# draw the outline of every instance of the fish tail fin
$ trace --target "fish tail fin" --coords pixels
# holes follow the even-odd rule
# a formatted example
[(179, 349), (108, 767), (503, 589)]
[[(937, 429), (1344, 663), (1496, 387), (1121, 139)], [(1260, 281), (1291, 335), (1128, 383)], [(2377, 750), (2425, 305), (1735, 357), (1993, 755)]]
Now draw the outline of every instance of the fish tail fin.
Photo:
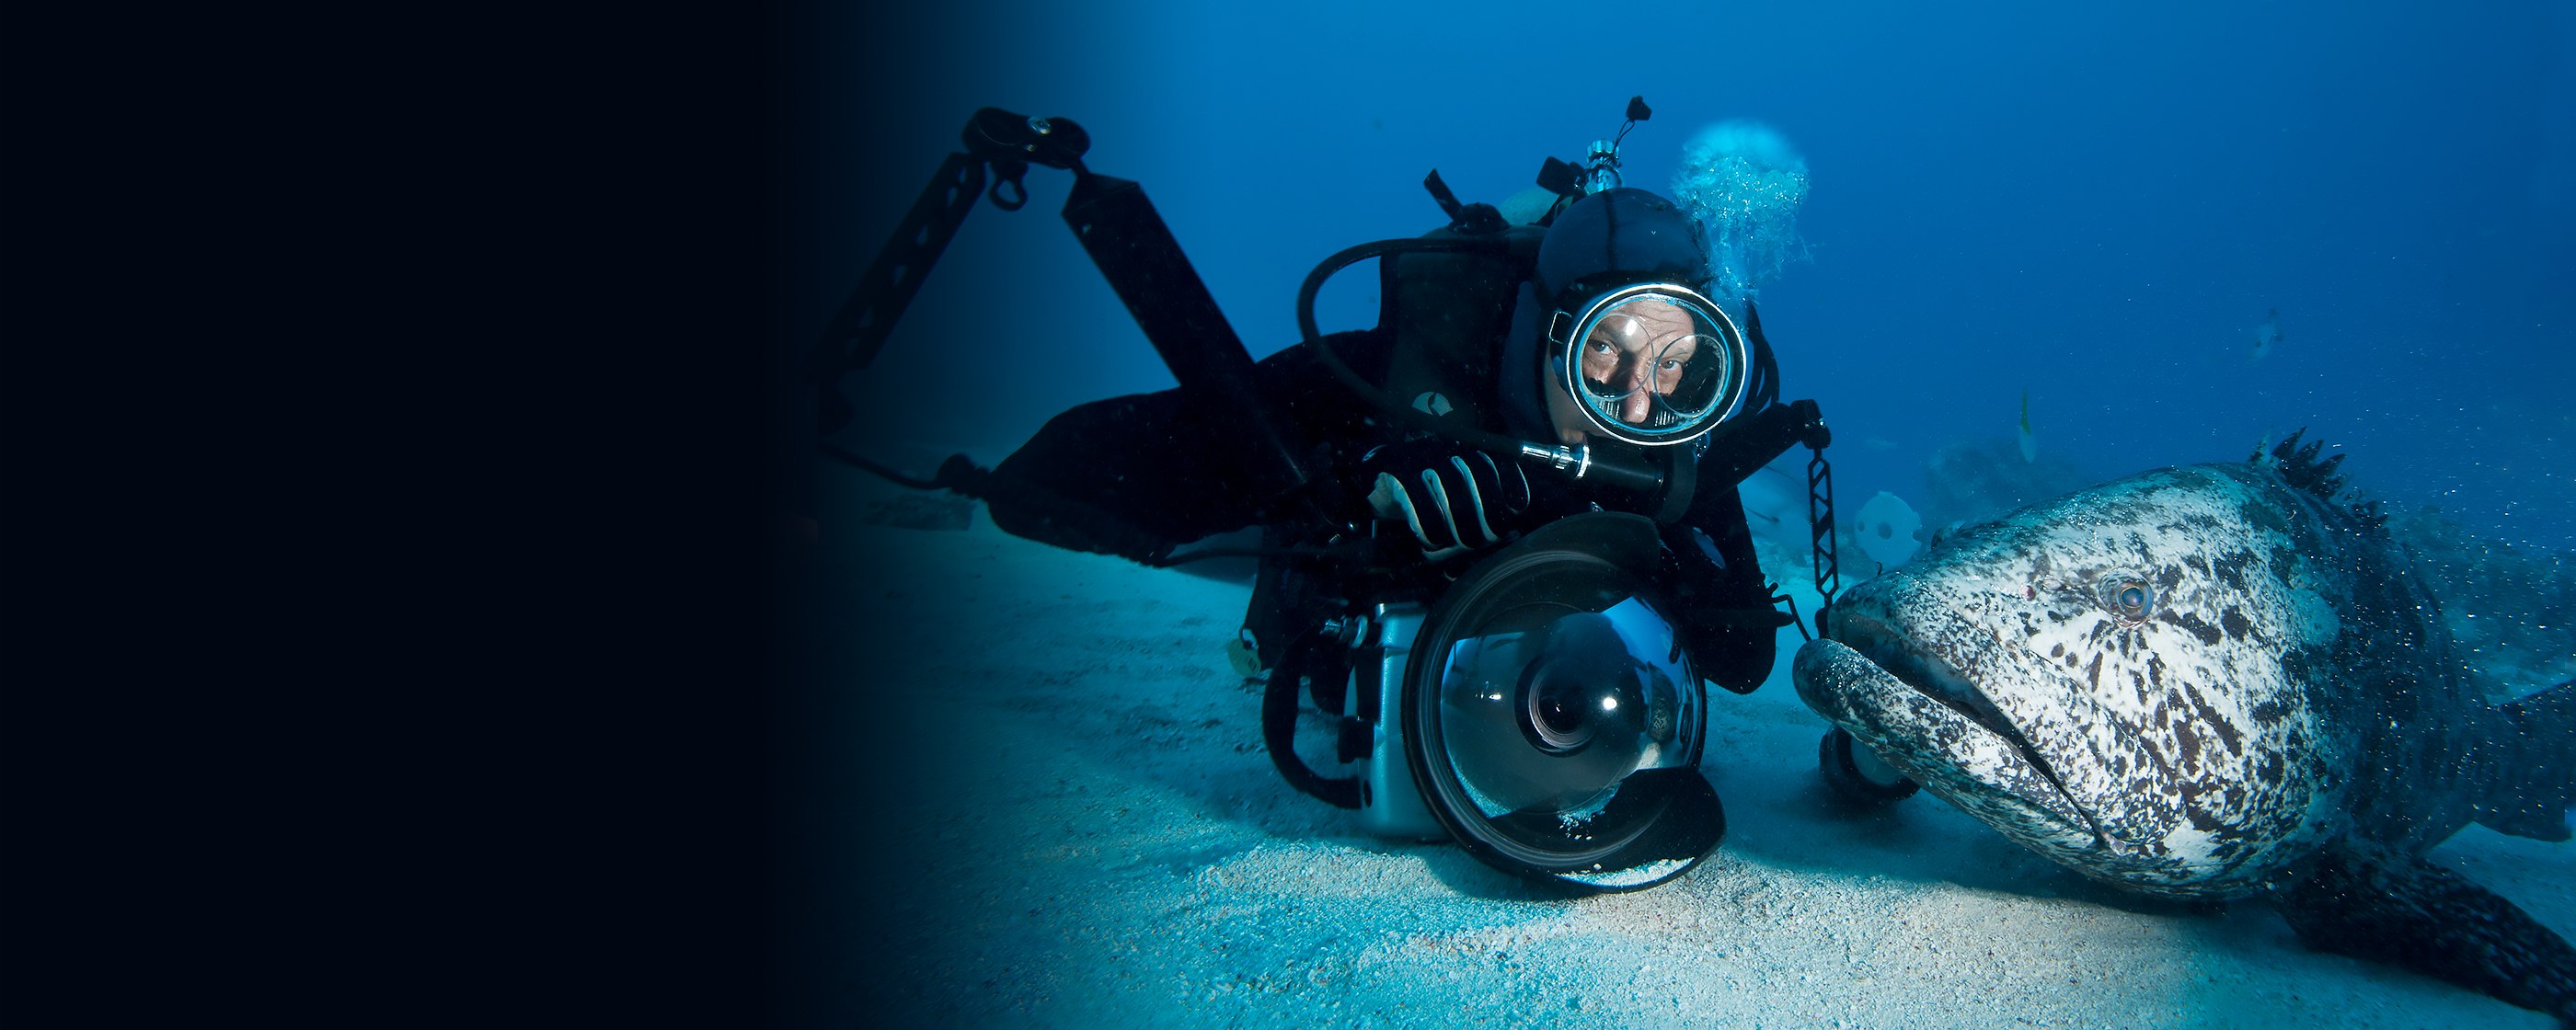
[(2507, 899), (2439, 865), (2407, 852), (2344, 839), (2331, 844), (2307, 861), (2295, 880), (2273, 894), (2276, 907), (2305, 943), (2318, 950), (2391, 964), (2484, 993), (2505, 1002), (2558, 1017), (2563, 1026), (2576, 1019), (2576, 947)]
[(2481, 764), (2489, 788), (2479, 805), (2475, 821), (2501, 833), (2552, 842), (2569, 840), (2572, 834), (2565, 818), (2571, 803), (2576, 803), (2576, 680), (2490, 709), (2490, 726), (2481, 744)]

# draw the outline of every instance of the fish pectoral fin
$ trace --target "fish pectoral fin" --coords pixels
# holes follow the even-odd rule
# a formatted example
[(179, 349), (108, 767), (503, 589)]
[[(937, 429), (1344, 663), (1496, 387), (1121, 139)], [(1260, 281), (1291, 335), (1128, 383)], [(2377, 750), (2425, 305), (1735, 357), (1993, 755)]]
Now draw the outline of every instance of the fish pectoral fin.
[(2296, 870), (2292, 882), (2274, 892), (2271, 900), (2300, 938), (2313, 949), (2389, 964), (2475, 990), (2514, 1005), (2550, 1014), (2563, 1022), (2576, 1021), (2576, 947), (2508, 900), (2451, 871), (2409, 853), (2343, 838), (2327, 846)]
[(2480, 800), (2475, 821), (2501, 833), (2552, 842), (2565, 841), (2572, 837), (2565, 815), (2576, 798), (2576, 680), (2490, 709), (2481, 739), (2476, 781), (2488, 785), (2488, 795)]

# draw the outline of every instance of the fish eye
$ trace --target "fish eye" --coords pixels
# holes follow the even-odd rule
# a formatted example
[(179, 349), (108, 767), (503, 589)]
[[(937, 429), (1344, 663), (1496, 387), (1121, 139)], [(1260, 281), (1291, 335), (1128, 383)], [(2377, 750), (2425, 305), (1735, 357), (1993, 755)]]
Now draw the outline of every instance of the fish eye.
[(2105, 581), (2102, 594), (2106, 606), (2126, 621), (2135, 622), (2144, 621), (2152, 611), (2155, 598), (2153, 589), (2140, 579), (2120, 577)]

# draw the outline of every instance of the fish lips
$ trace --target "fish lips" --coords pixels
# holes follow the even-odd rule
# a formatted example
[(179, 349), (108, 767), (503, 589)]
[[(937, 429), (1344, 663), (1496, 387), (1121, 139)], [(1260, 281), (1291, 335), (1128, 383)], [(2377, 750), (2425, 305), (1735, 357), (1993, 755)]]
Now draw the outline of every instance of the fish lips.
[(1959, 808), (2035, 848), (2075, 855), (2101, 846), (2095, 824), (2015, 738), (2017, 732), (1957, 673), (1884, 637), (1873, 648), (1911, 676), (1912, 681), (1837, 639), (1820, 638), (1803, 645), (1794, 658), (1792, 676), (1798, 694), (1813, 710), (1844, 729), (1889, 764)]

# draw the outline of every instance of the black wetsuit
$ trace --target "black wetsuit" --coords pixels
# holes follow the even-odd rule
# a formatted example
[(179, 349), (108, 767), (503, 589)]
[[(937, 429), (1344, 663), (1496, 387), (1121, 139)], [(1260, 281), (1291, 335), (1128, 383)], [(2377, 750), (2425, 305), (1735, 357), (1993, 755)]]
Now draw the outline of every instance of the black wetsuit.
[[(1260, 497), (1239, 471), (1249, 439), (1242, 413), (1207, 412), (1176, 389), (1087, 403), (1061, 413), (994, 471), (1103, 511), (1168, 542), (1186, 542), (1264, 522)], [(1788, 617), (1776, 614), (1758, 565), (1735, 483), (1788, 446), (1778, 433), (1735, 433), (1705, 454), (1692, 502), (1683, 517), (1662, 527), (1684, 625), (1703, 676), (1733, 691), (1749, 691), (1768, 676), (1775, 654), (1775, 631)], [(1344, 388), (1301, 343), (1258, 362), (1256, 391), (1317, 482), (1308, 510), (1337, 525), (1301, 526), (1269, 521), (1266, 543), (1316, 543), (1372, 524), (1360, 460), (1372, 447), (1402, 441), (1408, 434)], [(1267, 561), (1247, 622), (1261, 639), (1264, 659), (1273, 660), (1273, 640), (1313, 625), (1315, 589), (1285, 562)], [(1113, 552), (1072, 520), (998, 501), (989, 505), (994, 524), (1015, 535), (1077, 550)], [(1520, 532), (1591, 509), (1594, 502), (1557, 472), (1529, 469), (1533, 505), (1513, 522)], [(1389, 345), (1378, 330), (1337, 334), (1325, 341), (1363, 377), (1379, 381), (1389, 363)]]

